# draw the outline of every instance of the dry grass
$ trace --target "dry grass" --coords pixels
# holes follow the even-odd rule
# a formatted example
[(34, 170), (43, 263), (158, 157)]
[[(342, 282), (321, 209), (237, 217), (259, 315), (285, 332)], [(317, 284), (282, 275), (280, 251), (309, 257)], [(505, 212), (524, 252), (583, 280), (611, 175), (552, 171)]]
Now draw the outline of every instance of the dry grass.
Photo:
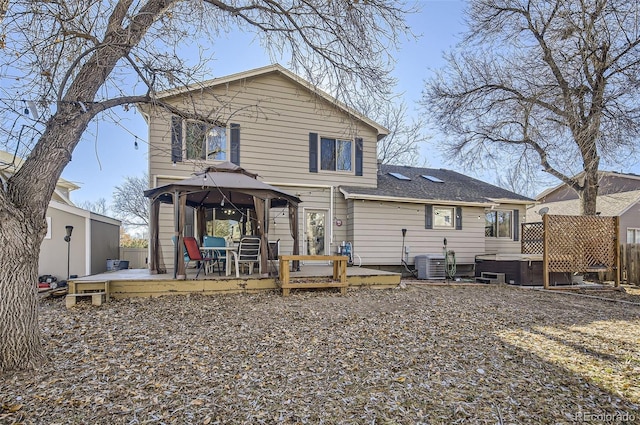
[(285, 298), (273, 293), (118, 300), (97, 308), (85, 303), (66, 311), (63, 299), (44, 301), (41, 309), (42, 329), (50, 361), (37, 371), (4, 375), (0, 381), (0, 423), (51, 424), (135, 424), (150, 423), (383, 424), (522, 423), (526, 424), (601, 423), (640, 423), (640, 307), (586, 298), (497, 286), (463, 287), (429, 287), (408, 285), (404, 290), (351, 290), (345, 297), (330, 291), (305, 291)]

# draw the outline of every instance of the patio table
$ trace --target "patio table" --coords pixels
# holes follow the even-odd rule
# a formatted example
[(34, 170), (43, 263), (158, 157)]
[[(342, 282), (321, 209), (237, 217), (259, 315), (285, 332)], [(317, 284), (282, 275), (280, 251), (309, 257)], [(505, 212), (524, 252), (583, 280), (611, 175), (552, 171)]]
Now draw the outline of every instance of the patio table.
[(200, 248), (204, 253), (208, 253), (212, 254), (213, 251), (225, 251), (225, 275), (230, 277), (231, 273), (231, 256), (235, 260), (236, 268), (236, 277), (239, 278), (239, 268), (237, 264), (237, 248), (233, 246), (217, 247), (209, 247), (201, 246)]

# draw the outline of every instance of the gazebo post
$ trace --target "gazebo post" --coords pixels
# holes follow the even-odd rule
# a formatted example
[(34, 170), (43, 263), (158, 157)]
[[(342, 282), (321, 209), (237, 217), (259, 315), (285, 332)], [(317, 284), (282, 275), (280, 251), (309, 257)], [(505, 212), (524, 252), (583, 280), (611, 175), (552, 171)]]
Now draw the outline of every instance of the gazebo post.
[(178, 264), (180, 259), (179, 256), (181, 252), (180, 245), (182, 244), (182, 240), (180, 236), (179, 225), (180, 212), (179, 199), (179, 192), (176, 190), (173, 195), (174, 217), (174, 234), (175, 238), (174, 253), (174, 279), (177, 279), (178, 273)]

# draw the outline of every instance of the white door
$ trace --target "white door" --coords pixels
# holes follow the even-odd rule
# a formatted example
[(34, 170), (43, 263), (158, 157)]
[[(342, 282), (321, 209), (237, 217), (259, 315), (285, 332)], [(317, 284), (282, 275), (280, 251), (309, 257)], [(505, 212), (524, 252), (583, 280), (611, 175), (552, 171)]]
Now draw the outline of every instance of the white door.
[(327, 239), (328, 233), (326, 227), (328, 212), (327, 210), (305, 210), (305, 228), (304, 232), (305, 236), (305, 255), (327, 255), (329, 247)]

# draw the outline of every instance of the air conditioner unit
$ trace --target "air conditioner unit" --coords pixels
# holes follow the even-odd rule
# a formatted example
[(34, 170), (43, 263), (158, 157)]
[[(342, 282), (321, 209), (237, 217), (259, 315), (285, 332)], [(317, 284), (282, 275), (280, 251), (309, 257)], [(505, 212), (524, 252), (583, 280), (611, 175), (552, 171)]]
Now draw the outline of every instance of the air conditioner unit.
[(430, 279), (435, 280), (446, 279), (445, 257), (441, 254), (425, 254), (415, 256), (415, 267), (418, 273), (418, 279)]

